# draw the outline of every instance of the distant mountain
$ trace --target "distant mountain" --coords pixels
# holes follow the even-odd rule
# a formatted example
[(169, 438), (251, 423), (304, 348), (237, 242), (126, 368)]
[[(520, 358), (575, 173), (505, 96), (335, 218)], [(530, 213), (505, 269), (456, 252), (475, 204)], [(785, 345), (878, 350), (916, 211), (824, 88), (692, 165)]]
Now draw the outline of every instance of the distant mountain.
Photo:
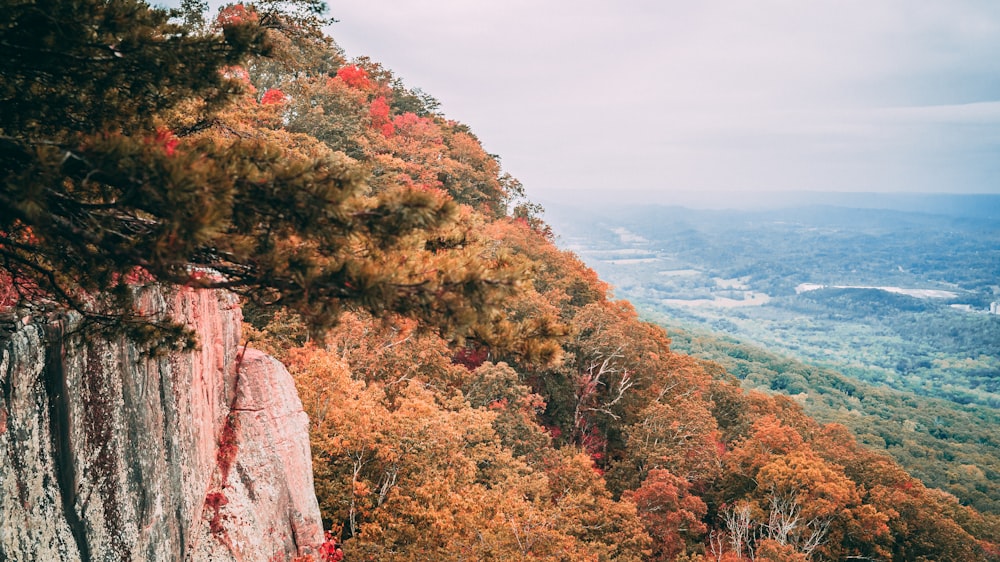
[(808, 203), (860, 209), (879, 209), (972, 218), (1000, 220), (1000, 194), (950, 194), (900, 193), (808, 193), (804, 195)]
[[(571, 205), (579, 207), (604, 208), (609, 206), (638, 205), (675, 206), (690, 209), (736, 210), (741, 211), (779, 210), (818, 205), (856, 209), (875, 209), (981, 219), (1000, 220), (1000, 194), (877, 193), (855, 192), (742, 192), (738, 191), (722, 192), (650, 191), (623, 191), (611, 193), (584, 192), (574, 192)], [(547, 208), (565, 207), (567, 198), (552, 198), (539, 200)]]

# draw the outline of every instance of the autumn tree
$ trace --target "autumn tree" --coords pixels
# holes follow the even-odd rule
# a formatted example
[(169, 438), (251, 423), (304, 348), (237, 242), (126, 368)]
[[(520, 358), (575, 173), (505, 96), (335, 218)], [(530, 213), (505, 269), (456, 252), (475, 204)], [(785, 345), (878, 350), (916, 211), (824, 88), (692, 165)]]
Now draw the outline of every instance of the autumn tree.
[(707, 507), (701, 499), (691, 493), (691, 484), (683, 478), (678, 477), (663, 469), (652, 469), (638, 489), (626, 493), (625, 497), (635, 503), (637, 511), (654, 543), (653, 560), (672, 560), (700, 542), (701, 537), (709, 530), (702, 520), (707, 512)]
[(504, 446), (508, 448), (517, 456), (537, 456), (551, 444), (550, 438), (538, 424), (537, 414), (544, 409), (545, 403), (540, 396), (532, 392), (528, 386), (521, 384), (518, 374), (506, 363), (495, 364), (487, 362), (475, 369), (463, 387), (464, 396), (473, 407), (483, 408), (496, 412), (493, 426)]
[(559, 307), (561, 319), (568, 320), (583, 306), (604, 300), (608, 293), (608, 285), (604, 282), (573, 253), (558, 249), (544, 233), (524, 220), (496, 220), (485, 227), (487, 234), (512, 253), (523, 258), (530, 266), (530, 281), (533, 289), (552, 304)]
[(551, 495), (549, 500), (561, 515), (558, 528), (588, 544), (599, 560), (641, 560), (649, 555), (650, 540), (639, 517), (635, 504), (627, 498), (616, 502), (608, 490), (600, 471), (594, 466), (592, 458), (585, 452), (573, 447), (564, 447), (551, 453), (544, 466)]
[[(547, 448), (543, 441), (534, 466), (514, 454), (494, 428), (511, 428), (511, 423), (495, 424), (506, 413), (494, 407), (498, 399), (475, 409), (439, 390), (410, 379), (389, 399), (386, 385), (378, 381), (364, 382), (336, 350), (306, 346), (290, 353), (286, 360), (300, 389), (303, 404), (312, 421), (312, 447), (319, 501), (329, 524), (343, 529), (344, 549), (351, 558), (389, 560), (501, 560), (531, 558), (546, 560), (639, 560), (648, 540), (631, 503), (614, 502), (587, 456), (574, 451), (557, 452)], [(488, 396), (508, 391), (493, 383), (509, 375), (504, 366), (483, 365), (480, 382), (471, 382), (470, 393), (478, 403)]]
[(435, 333), (421, 328), (416, 320), (391, 315), (378, 320), (367, 313), (349, 313), (344, 315), (337, 327), (331, 330), (323, 342), (324, 346), (347, 362), (350, 367), (354, 377), (367, 383), (377, 383), (383, 385), (390, 398), (413, 380), (433, 388), (445, 396), (456, 396), (469, 376), (468, 371), (452, 361), (453, 352), (447, 341)]
[(644, 479), (650, 470), (664, 469), (692, 481), (711, 477), (718, 471), (720, 450), (717, 438), (716, 422), (703, 401), (684, 399), (671, 402), (654, 401), (640, 411), (639, 420), (624, 429), (627, 439), (624, 458), (614, 470), (616, 477), (625, 478), (624, 472), (631, 473), (632, 479)]

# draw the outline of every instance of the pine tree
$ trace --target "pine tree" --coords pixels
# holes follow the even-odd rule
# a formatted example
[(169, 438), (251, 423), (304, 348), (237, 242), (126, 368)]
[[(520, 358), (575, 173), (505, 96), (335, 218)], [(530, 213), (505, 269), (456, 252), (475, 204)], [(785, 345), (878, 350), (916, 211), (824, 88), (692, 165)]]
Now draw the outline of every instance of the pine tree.
[(194, 344), (192, 337), (168, 320), (144, 316), (133, 303), (136, 284), (157, 283), (232, 290), (256, 305), (286, 307), (300, 314), (312, 330), (329, 327), (342, 309), (354, 307), (419, 316), (457, 334), (489, 315), (494, 303), (515, 283), (501, 256), (483, 259), (469, 242), (453, 200), (438, 194), (402, 188), (368, 196), (364, 171), (355, 161), (307, 140), (267, 136), (228, 135), (218, 127), (220, 110), (245, 90), (235, 69), (250, 55), (263, 56), (271, 50), (262, 18), (252, 9), (235, 8), (206, 32), (195, 32), (172, 20), (168, 12), (135, 0), (24, 0), (8, 3), (0, 28), (0, 274), (23, 305), (49, 310), (68, 307), (83, 315), (87, 324), (115, 333), (125, 332), (157, 349)]

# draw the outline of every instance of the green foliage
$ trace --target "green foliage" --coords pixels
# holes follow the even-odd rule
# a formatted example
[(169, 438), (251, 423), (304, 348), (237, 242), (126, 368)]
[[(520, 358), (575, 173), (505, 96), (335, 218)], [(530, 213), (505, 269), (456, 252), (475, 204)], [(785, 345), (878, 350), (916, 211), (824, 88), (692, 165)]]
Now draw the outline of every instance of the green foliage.
[[(994, 409), (972, 406), (958, 408), (944, 400), (920, 396), (884, 388), (850, 378), (830, 369), (813, 366), (726, 338), (688, 329), (671, 328), (670, 333), (676, 349), (719, 364), (729, 373), (737, 376), (747, 388), (793, 395), (808, 414), (823, 422), (835, 422), (847, 426), (865, 444), (888, 453), (908, 471), (929, 485), (947, 490), (977, 509), (993, 513), (1000, 512), (1000, 442), (992, 431), (1000, 421), (1000, 417)], [(714, 399), (717, 405), (724, 404), (725, 395)]]
[(0, 133), (5, 139), (4, 162), (9, 162), (33, 147), (72, 142), (74, 134), (120, 132), (131, 135), (150, 130), (156, 115), (194, 96), (204, 100), (207, 109), (217, 108), (239, 90), (236, 83), (217, 72), (220, 67), (236, 64), (252, 53), (264, 53), (268, 48), (261, 29), (249, 23), (226, 25), (219, 34), (192, 36), (182, 27), (168, 22), (168, 13), (131, 0), (66, 2), (47, 0), (19, 0), (7, 4), (0, 33), (0, 54), (3, 58), (3, 78), (0, 84)]
[(134, 1), (49, 2), (44, 0), (16, 2), (8, 6), (0, 36), (3, 71), (0, 83), (0, 171), (4, 177), (0, 198), (0, 264), (26, 304), (62, 303), (84, 313), (89, 321), (111, 331), (125, 330), (135, 338), (157, 344), (184, 343), (183, 331), (162, 318), (145, 318), (132, 308), (133, 293), (127, 285), (139, 268), (169, 272), (173, 281), (181, 272), (184, 253), (206, 239), (218, 218), (217, 202), (227, 195), (212, 185), (201, 187), (199, 176), (184, 172), (194, 157), (171, 159), (176, 143), (168, 134), (155, 134), (156, 116), (196, 96), (205, 112), (217, 109), (240, 89), (217, 70), (268, 48), (260, 29), (250, 24), (226, 25), (219, 34), (194, 37), (168, 21), (168, 13)]

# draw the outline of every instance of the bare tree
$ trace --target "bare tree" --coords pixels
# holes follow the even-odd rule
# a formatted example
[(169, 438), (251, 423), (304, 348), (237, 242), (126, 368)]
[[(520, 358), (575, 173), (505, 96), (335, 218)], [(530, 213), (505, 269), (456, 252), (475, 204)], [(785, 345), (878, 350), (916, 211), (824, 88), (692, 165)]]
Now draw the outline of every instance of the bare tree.
[(736, 552), (741, 559), (745, 550), (749, 559), (754, 560), (753, 543), (755, 525), (753, 519), (751, 505), (747, 502), (741, 502), (734, 506), (727, 507), (724, 511), (724, 517), (732, 551)]

